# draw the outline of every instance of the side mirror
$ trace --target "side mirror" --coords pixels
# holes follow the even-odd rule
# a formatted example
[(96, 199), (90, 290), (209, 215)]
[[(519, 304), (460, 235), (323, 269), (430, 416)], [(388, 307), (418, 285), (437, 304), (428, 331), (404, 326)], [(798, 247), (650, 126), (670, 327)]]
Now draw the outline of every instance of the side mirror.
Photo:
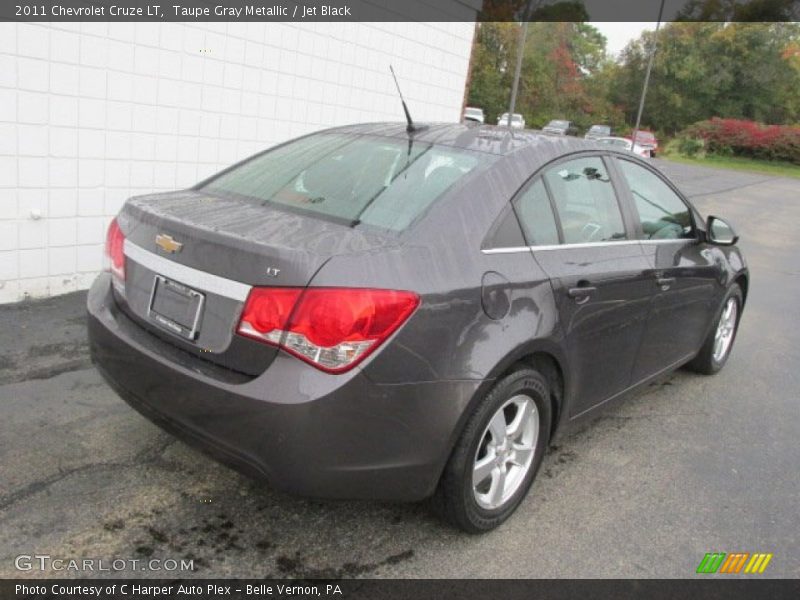
[(706, 238), (709, 243), (724, 246), (729, 246), (737, 243), (739, 237), (734, 231), (731, 225), (719, 217), (709, 216), (706, 225)]

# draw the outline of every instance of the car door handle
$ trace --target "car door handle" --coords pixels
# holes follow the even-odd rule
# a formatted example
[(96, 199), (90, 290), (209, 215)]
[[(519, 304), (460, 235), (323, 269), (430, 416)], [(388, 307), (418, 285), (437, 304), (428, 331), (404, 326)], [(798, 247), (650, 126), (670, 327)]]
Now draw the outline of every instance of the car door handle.
[(577, 287), (571, 288), (568, 291), (568, 296), (573, 299), (579, 304), (583, 304), (588, 301), (597, 288), (592, 286), (581, 286)]
[(675, 283), (675, 278), (671, 277), (659, 277), (655, 279), (657, 284), (663, 290), (668, 290), (671, 286), (671, 285)]

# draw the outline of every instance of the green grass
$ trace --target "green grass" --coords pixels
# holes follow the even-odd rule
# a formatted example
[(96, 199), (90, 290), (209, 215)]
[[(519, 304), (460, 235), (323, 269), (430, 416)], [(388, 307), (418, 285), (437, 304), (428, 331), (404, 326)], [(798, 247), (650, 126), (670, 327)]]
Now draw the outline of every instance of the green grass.
[(702, 158), (692, 158), (675, 153), (668, 153), (658, 156), (666, 160), (685, 164), (750, 172), (785, 177), (800, 178), (800, 166), (785, 162), (760, 160), (738, 157), (731, 157), (712, 155), (708, 155)]

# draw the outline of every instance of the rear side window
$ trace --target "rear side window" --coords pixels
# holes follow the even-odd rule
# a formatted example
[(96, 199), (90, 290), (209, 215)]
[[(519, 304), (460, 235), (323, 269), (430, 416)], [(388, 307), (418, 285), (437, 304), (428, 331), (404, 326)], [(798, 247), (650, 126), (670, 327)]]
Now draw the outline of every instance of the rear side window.
[(586, 157), (560, 163), (545, 172), (544, 177), (551, 192), (562, 227), (564, 242), (568, 244), (601, 242), (627, 239), (620, 209), (612, 183), (604, 163), (599, 157)]
[(515, 202), (515, 207), (528, 244), (536, 246), (559, 244), (558, 230), (547, 191), (541, 179), (537, 179)]
[(693, 237), (693, 221), (688, 207), (678, 195), (657, 175), (648, 169), (627, 160), (618, 160), (618, 165), (631, 190), (645, 239), (677, 239)]
[(428, 144), (364, 135), (325, 133), (302, 138), (255, 157), (210, 181), (204, 188), (210, 192), (241, 197), (264, 206), (278, 206), (355, 226), (362, 223), (397, 231), (404, 230), (438, 197), (476, 168), (493, 161), (495, 157)]

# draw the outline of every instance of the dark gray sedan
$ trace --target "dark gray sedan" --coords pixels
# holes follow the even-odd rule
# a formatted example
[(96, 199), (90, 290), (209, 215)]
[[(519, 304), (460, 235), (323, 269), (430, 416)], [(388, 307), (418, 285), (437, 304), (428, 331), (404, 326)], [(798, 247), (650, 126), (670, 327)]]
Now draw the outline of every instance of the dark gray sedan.
[(121, 397), (152, 420), (225, 461), (292, 493), (322, 497), (419, 500), (433, 496), (435, 507), (453, 524), (472, 532), (490, 530), (508, 518), (526, 495), (552, 436), (566, 424), (684, 364), (709, 375), (721, 369), (729, 356), (747, 293), (748, 273), (731, 228), (718, 217), (703, 218), (656, 168), (630, 154), (581, 140), (487, 126), (434, 125), (408, 133), (405, 125), (383, 124), (338, 128), (296, 139), (246, 160), (188, 190), (130, 198), (108, 230), (107, 271), (98, 278), (88, 296), (90, 347), (97, 367)]

